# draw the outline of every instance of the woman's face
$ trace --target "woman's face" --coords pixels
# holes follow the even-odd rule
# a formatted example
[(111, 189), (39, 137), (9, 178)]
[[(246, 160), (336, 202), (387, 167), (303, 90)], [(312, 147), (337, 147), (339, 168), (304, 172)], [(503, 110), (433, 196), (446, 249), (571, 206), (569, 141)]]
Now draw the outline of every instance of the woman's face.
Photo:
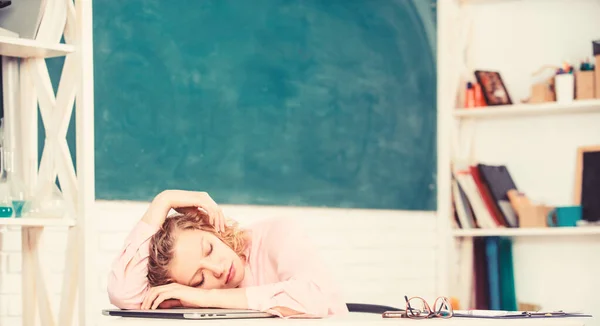
[(238, 287), (244, 278), (244, 265), (240, 257), (228, 246), (213, 234), (209, 232), (201, 230), (184, 230), (177, 233), (174, 249), (174, 256), (169, 267), (172, 278), (177, 283), (184, 285), (206, 289), (214, 289), (233, 288)]

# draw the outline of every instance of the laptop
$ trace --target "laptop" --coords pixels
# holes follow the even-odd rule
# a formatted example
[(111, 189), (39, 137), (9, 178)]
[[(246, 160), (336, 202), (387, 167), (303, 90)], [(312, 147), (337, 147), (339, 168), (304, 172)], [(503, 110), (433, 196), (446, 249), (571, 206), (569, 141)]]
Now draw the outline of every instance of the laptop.
[(265, 312), (251, 310), (225, 309), (175, 308), (171, 308), (169, 309), (140, 310), (102, 309), (102, 314), (106, 316), (131, 317), (136, 318), (154, 318), (177, 319), (236, 319), (259, 318), (271, 318), (276, 316)]

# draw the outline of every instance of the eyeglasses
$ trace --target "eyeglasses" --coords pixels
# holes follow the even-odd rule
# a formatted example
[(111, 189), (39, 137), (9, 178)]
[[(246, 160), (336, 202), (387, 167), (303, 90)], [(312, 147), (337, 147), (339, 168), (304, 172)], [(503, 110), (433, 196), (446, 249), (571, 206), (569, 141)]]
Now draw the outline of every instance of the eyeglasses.
[(412, 318), (417, 319), (437, 317), (444, 318), (449, 318), (453, 316), (453, 310), (449, 299), (445, 297), (440, 297), (436, 298), (432, 307), (421, 297), (413, 297), (409, 299), (406, 295), (405, 297), (406, 303), (406, 314), (408, 318)]
[(454, 313), (449, 299), (445, 297), (439, 297), (434, 301), (433, 308), (421, 297), (411, 297), (410, 299), (406, 296), (404, 296), (406, 303), (406, 307), (405, 311), (387, 311), (383, 313), (383, 318), (401, 318), (422, 319), (439, 317), (440, 318), (451, 318)]

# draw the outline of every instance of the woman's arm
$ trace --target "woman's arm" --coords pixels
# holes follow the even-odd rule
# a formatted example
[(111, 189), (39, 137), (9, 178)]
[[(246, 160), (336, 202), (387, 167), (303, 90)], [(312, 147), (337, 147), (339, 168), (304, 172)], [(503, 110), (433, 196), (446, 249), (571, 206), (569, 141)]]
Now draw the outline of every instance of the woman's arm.
[[(198, 308), (205, 308), (209, 307), (214, 308), (245, 309), (264, 310), (279, 316), (284, 317), (305, 314), (285, 306), (273, 306), (266, 309), (261, 309), (258, 306), (254, 307), (250, 307), (247, 292), (249, 288), (219, 289), (208, 290), (191, 287), (175, 283), (157, 287), (149, 290), (140, 308), (145, 310), (150, 309), (179, 307)], [(250, 289), (256, 292), (255, 295), (261, 292), (268, 292), (275, 286), (294, 286), (288, 282), (283, 282), (280, 284), (273, 284), (266, 286), (258, 286)], [(314, 299), (320, 295), (316, 291)], [(307, 284), (295, 284), (302, 287)]]
[(280, 316), (324, 317), (347, 312), (346, 304), (324, 265), (320, 260), (317, 253), (296, 224), (289, 220), (281, 220), (277, 219), (270, 222), (266, 228), (260, 230), (264, 233), (253, 247), (253, 254), (262, 256), (262, 261), (273, 261), (273, 266), (254, 266), (263, 270), (270, 269), (278, 275), (278, 281), (267, 284), (258, 285), (234, 289), (222, 289), (208, 290), (193, 288), (177, 284), (171, 284), (151, 289), (141, 309), (151, 309), (162, 306), (162, 302), (173, 299), (180, 301), (181, 305), (186, 307), (248, 309), (268, 312)]
[(144, 215), (127, 237), (123, 249), (113, 263), (108, 278), (108, 294), (110, 302), (121, 309), (139, 309), (145, 297), (149, 287), (147, 276), (147, 265), (149, 253), (149, 245), (150, 239), (162, 225), (171, 209), (178, 210), (185, 207), (195, 207), (202, 208), (210, 214), (211, 222), (218, 228), (223, 222), (223, 215), (221, 210), (208, 194), (204, 192), (196, 192), (177, 190), (167, 190), (162, 192), (154, 198)]
[(147, 263), (149, 252), (149, 241), (153, 234), (159, 229), (167, 215), (168, 211), (167, 204), (163, 195), (158, 195), (154, 199), (139, 222), (135, 226), (128, 236), (125, 241), (124, 247), (113, 263), (108, 278), (108, 285), (107, 290), (110, 302), (119, 308), (124, 309), (139, 309), (141, 303), (148, 289), (147, 270)]
[(149, 290), (141, 306), (141, 309), (155, 309), (166, 306), (177, 306), (201, 308), (211, 307), (215, 308), (248, 309), (245, 290), (240, 288), (228, 289), (219, 289), (209, 290), (192, 287), (176, 283), (171, 283), (166, 285), (155, 287)]

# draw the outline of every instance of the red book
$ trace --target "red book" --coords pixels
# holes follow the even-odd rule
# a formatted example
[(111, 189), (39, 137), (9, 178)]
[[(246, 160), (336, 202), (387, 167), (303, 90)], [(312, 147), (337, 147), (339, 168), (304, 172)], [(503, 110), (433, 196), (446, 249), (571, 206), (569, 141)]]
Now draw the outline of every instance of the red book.
[(487, 186), (482, 181), (478, 168), (475, 166), (470, 166), (469, 168), (474, 180), (481, 195), (487, 208), (497, 225), (507, 227), (508, 225), (504, 220), (503, 216), (496, 206)]

